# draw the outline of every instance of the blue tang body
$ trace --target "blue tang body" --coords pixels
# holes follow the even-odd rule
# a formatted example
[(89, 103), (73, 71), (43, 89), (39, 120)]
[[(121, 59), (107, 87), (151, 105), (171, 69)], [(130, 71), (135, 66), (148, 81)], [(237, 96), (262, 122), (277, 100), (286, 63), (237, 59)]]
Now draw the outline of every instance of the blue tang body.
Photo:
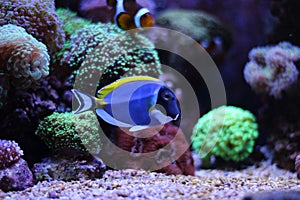
[(136, 77), (131, 77), (120, 79), (105, 87), (99, 90), (96, 98), (76, 90), (72, 90), (79, 103), (79, 106), (74, 113), (80, 113), (94, 108), (98, 116), (108, 123), (117, 126), (130, 128), (129, 131), (136, 131), (155, 126), (161, 125), (177, 119), (180, 117), (180, 109), (175, 95), (161, 80), (146, 76), (134, 76)]

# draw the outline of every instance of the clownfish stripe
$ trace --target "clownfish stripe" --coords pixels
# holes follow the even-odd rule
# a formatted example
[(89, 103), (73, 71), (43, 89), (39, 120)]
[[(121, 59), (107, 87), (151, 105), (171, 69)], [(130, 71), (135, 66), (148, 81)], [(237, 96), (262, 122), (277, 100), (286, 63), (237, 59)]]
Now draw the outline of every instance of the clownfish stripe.
[(124, 0), (117, 0), (116, 11), (114, 18), (114, 21), (117, 25), (117, 20), (119, 19), (117, 19), (120, 13), (124, 13), (125, 11), (124, 4)]
[(145, 8), (141, 8), (136, 14), (134, 18), (135, 24), (137, 28), (142, 28), (141, 25), (140, 20), (142, 16), (148, 13), (150, 13), (150, 12), (149, 10)]

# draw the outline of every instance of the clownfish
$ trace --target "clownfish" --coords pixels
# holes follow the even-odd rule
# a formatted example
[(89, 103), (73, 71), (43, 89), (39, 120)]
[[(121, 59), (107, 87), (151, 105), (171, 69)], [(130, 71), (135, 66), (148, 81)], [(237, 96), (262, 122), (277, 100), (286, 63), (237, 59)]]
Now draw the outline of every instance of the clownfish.
[(100, 89), (95, 97), (78, 90), (74, 89), (72, 91), (79, 105), (73, 114), (81, 113), (90, 110), (94, 110), (99, 117), (109, 124), (120, 127), (129, 128), (129, 132), (137, 131), (168, 123), (174, 120), (174, 122), (178, 121), (181, 115), (181, 112), (175, 95), (172, 90), (167, 87), (165, 83), (158, 79), (147, 76), (137, 76), (133, 77), (129, 77), (120, 79)]
[(153, 26), (155, 22), (153, 17), (148, 9), (143, 7), (136, 2), (136, 0), (107, 0), (107, 5), (112, 7), (113, 9), (113, 18), (112, 22), (114, 23), (122, 29), (124, 30), (128, 30), (136, 28), (140, 28), (139, 29)]

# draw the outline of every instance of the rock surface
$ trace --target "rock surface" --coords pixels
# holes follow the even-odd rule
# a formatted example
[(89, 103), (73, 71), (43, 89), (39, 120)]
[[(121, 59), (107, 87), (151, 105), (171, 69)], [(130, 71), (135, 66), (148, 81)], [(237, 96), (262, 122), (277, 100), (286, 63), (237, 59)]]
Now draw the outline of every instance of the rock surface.
[(17, 162), (10, 166), (10, 167), (3, 169), (0, 170), (0, 190), (6, 191), (17, 190), (22, 190), (29, 187), (33, 186), (33, 178), (32, 173), (29, 168), (26, 161), (21, 158)]
[(79, 155), (66, 157), (67, 156), (56, 156), (52, 157), (44, 158), (41, 163), (35, 163), (32, 171), (34, 175), (35, 181), (44, 181), (63, 180), (65, 181), (78, 180), (80, 179), (85, 180), (97, 178), (101, 178), (105, 171), (106, 167), (101, 160), (97, 160), (90, 156)]

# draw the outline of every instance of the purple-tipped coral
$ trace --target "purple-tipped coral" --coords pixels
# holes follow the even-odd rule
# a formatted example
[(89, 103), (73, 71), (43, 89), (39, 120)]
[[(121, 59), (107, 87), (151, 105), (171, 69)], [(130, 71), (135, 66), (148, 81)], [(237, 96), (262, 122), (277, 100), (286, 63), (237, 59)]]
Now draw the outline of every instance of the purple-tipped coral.
[(267, 94), (276, 98), (280, 98), (283, 91), (289, 89), (289, 87), (297, 81), (299, 72), (294, 62), (300, 59), (300, 48), (294, 46), (287, 42), (282, 42), (275, 46), (259, 47), (255, 48), (250, 51), (249, 56), (250, 61), (246, 65), (244, 71), (244, 76), (246, 81), (256, 92), (261, 93)]
[(5, 140), (0, 140), (0, 190), (7, 191), (16, 190), (20, 190), (24, 189), (33, 185), (33, 176), (28, 166), (26, 161), (21, 158), (19, 158), (23, 155), (23, 151), (22, 151), (17, 143), (13, 141)]
[(47, 76), (49, 73), (49, 61), (50, 59), (45, 45), (37, 40), (29, 34), (21, 27), (9, 24), (4, 26), (0, 27), (0, 69), (6, 79), (7, 78), (12, 85), (17, 88), (26, 89), (35, 85), (40, 82), (41, 78)]
[(5, 140), (0, 140), (0, 169), (3, 169), (8, 167), (17, 162), (23, 154), (23, 151), (22, 151), (17, 143), (13, 141)]
[(0, 25), (11, 24), (17, 25), (25, 28), (27, 32), (45, 44), (51, 54), (57, 51), (62, 48), (65, 40), (65, 36), (64, 32), (61, 27), (61, 23), (58, 18), (55, 12), (54, 0), (9, 0), (11, 1), (4, 0), (0, 0)]

